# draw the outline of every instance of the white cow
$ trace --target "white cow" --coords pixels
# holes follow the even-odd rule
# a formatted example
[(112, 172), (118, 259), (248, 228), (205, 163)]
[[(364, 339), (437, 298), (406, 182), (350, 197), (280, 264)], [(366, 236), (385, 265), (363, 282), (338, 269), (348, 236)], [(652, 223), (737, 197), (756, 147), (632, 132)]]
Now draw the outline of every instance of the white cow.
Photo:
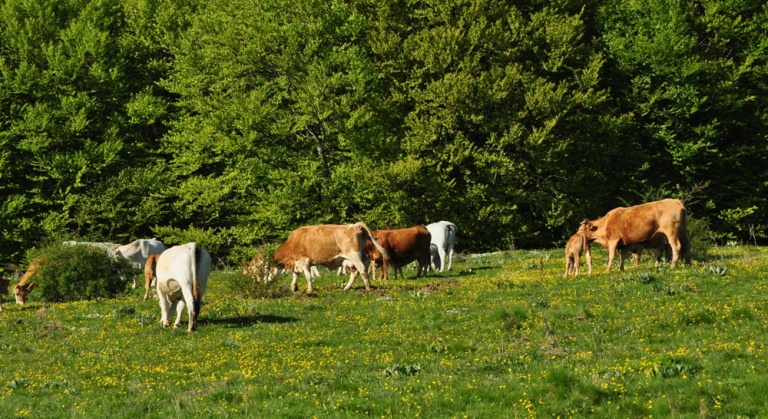
[[(141, 271), (145, 268), (147, 258), (151, 255), (156, 254), (162, 254), (165, 249), (165, 245), (160, 241), (154, 238), (150, 239), (139, 239), (125, 245), (117, 246), (113, 253), (117, 256), (121, 256), (129, 261), (135, 266), (137, 270)], [(137, 286), (136, 277), (134, 274), (133, 283), (134, 290)]]
[[(458, 229), (456, 225), (447, 221), (440, 221), (426, 226), (427, 230), (431, 233), (431, 248), (433, 253), (432, 262), (432, 269), (442, 271), (451, 269), (454, 251), (453, 250)], [(436, 268), (436, 260), (439, 264), (439, 268)], [(447, 258), (447, 268), (446, 265), (446, 256)]]
[(200, 306), (211, 270), (211, 256), (195, 242), (185, 244), (172, 247), (163, 252), (158, 259), (156, 267), (157, 284), (156, 289), (161, 310), (161, 323), (166, 328), (169, 323), (169, 313), (176, 307), (177, 317), (173, 327), (179, 327), (183, 310), (186, 306), (189, 318), (188, 331), (195, 331), (197, 318), (200, 312)]

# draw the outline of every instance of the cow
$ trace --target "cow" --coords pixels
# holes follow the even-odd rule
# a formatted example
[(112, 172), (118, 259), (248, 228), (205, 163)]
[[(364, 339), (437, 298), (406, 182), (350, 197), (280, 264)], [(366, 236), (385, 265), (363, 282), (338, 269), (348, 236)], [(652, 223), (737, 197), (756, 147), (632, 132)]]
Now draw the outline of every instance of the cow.
[[(126, 245), (117, 246), (114, 251), (114, 256), (120, 256), (130, 261), (139, 272), (145, 267), (147, 258), (153, 254), (161, 254), (166, 249), (164, 244), (160, 241), (154, 238), (150, 239), (138, 239)], [(136, 276), (133, 277), (133, 288), (135, 289), (137, 285)]]
[(186, 306), (188, 314), (188, 331), (191, 332), (196, 329), (197, 321), (201, 308), (201, 301), (204, 295), (211, 269), (211, 257), (202, 247), (194, 242), (168, 248), (158, 257), (156, 268), (156, 290), (161, 310), (161, 322), (164, 328), (169, 325), (169, 314), (176, 307), (177, 316), (173, 327), (179, 327), (183, 311)]
[(416, 260), (419, 265), (416, 278), (422, 276), (426, 277), (430, 266), (431, 251), (430, 247), (431, 233), (423, 225), (409, 228), (392, 230), (376, 230), (372, 232), (373, 236), (386, 251), (389, 257), (385, 259), (381, 256), (381, 252), (374, 247), (368, 246), (367, 250), (368, 256), (373, 263), (372, 267), (374, 279), (376, 266), (382, 266), (382, 280), (388, 280), (388, 269), (390, 264), (394, 267), (396, 280), (398, 271), (403, 278), (402, 267)]
[[(438, 270), (441, 272), (450, 270), (452, 265), (452, 261), (456, 236), (458, 233), (458, 229), (456, 225), (448, 221), (440, 221), (426, 226), (431, 235), (431, 244), (436, 252), (433, 253), (431, 266), (433, 270)], [(439, 264), (439, 268), (436, 267), (435, 259)], [(447, 269), (446, 266), (446, 257), (447, 259)]]
[[(311, 268), (316, 265), (322, 265), (332, 269), (340, 267), (344, 260), (349, 260), (362, 275), (366, 291), (370, 290), (370, 285), (367, 274), (369, 262), (366, 256), (366, 240), (370, 240), (386, 260), (388, 256), (385, 249), (374, 239), (370, 230), (362, 221), (354, 224), (344, 225), (315, 225), (299, 227), (291, 232), (286, 240), (275, 253), (274, 258), (279, 266), (291, 271), (293, 275), (291, 290), (295, 292), (299, 289), (297, 284), (298, 272), (304, 272), (307, 283), (307, 294), (313, 293)], [(355, 279), (352, 275), (344, 290), (349, 290)]]
[(587, 262), (589, 274), (592, 275), (592, 262), (591, 253), (589, 250), (589, 243), (585, 234), (586, 224), (587, 220), (581, 222), (579, 230), (568, 240), (565, 249), (565, 272), (564, 277), (571, 275), (578, 276), (579, 270), (580, 260), (582, 253), (586, 253)]
[[(687, 233), (686, 220), (686, 210), (682, 202), (676, 199), (666, 199), (628, 207), (621, 207), (613, 209), (597, 220), (585, 220), (586, 228), (585, 233), (588, 241), (595, 241), (608, 250), (608, 262), (607, 271), (610, 272), (617, 249), (627, 248), (631, 251), (632, 246), (655, 246), (664, 241), (669, 244), (672, 250), (671, 268), (675, 268), (681, 253), (685, 260), (686, 264), (690, 264), (690, 247)], [(627, 253), (623, 251), (619, 268), (623, 270), (624, 255)]]
[(19, 283), (14, 286), (13, 293), (17, 304), (25, 304), (28, 294), (38, 285), (31, 280), (38, 274), (39, 267), (42, 262), (41, 258), (39, 257), (32, 260), (27, 270), (20, 280)]
[(149, 297), (149, 293), (151, 286), (152, 282), (156, 279), (156, 269), (157, 261), (160, 255), (158, 254), (153, 254), (148, 256), (144, 267), (145, 287), (145, 293), (143, 299), (146, 301)]

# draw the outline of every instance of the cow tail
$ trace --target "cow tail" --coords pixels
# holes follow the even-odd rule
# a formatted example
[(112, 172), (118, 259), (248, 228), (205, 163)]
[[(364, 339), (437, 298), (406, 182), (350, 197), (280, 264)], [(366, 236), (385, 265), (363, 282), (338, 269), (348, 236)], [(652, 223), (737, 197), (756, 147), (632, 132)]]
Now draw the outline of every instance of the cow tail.
[(381, 253), (384, 260), (388, 260), (389, 256), (387, 250), (382, 247), (376, 240), (373, 236), (370, 230), (367, 226), (367, 225), (362, 222), (358, 222), (358, 226), (359, 224), (364, 230), (378, 251)]
[(192, 290), (194, 305), (195, 316), (199, 315), (201, 302), (198, 282), (197, 277), (197, 269), (198, 263), (201, 258), (201, 253), (202, 249), (199, 245), (195, 243), (195, 246), (192, 264)]

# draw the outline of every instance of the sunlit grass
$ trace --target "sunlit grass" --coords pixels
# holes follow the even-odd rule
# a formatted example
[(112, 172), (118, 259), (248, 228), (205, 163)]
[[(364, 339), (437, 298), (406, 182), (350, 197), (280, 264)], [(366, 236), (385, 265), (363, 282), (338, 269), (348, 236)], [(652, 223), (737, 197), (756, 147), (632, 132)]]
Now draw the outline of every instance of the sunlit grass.
[(226, 272), (213, 272), (196, 333), (160, 327), (158, 302), (141, 300), (142, 291), (115, 300), (46, 305), (35, 299), (23, 308), (6, 299), (0, 319), (0, 351), (5, 365), (0, 374), (0, 417), (164, 417), (213, 416), (248, 417), (347, 417), (365, 415), (380, 417), (456, 417), (597, 416), (601, 417), (734, 416), (758, 417), (768, 415), (768, 366), (766, 329), (768, 250), (749, 247), (715, 248), (709, 260), (673, 271), (644, 261), (641, 267), (605, 274), (605, 253), (595, 251), (595, 275), (563, 278), (563, 251), (521, 251), (457, 258), (453, 271), (415, 280), (415, 269), (406, 270), (406, 279), (374, 284), (373, 292), (362, 293), (362, 281), (350, 292), (340, 291), (345, 279), (323, 269), (312, 296), (300, 293), (274, 300), (240, 300), (229, 297)]

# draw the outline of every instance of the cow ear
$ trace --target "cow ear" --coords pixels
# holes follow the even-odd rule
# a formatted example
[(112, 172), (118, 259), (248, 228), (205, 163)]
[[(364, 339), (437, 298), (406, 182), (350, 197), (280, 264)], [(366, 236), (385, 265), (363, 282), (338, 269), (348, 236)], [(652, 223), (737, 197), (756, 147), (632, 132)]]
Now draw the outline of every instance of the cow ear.
[(595, 231), (599, 228), (596, 226), (591, 222), (591, 221), (586, 224), (587, 230), (594, 232)]
[(37, 285), (34, 281), (33, 283), (27, 284), (25, 287), (25, 291), (28, 293), (32, 291), (36, 286)]

